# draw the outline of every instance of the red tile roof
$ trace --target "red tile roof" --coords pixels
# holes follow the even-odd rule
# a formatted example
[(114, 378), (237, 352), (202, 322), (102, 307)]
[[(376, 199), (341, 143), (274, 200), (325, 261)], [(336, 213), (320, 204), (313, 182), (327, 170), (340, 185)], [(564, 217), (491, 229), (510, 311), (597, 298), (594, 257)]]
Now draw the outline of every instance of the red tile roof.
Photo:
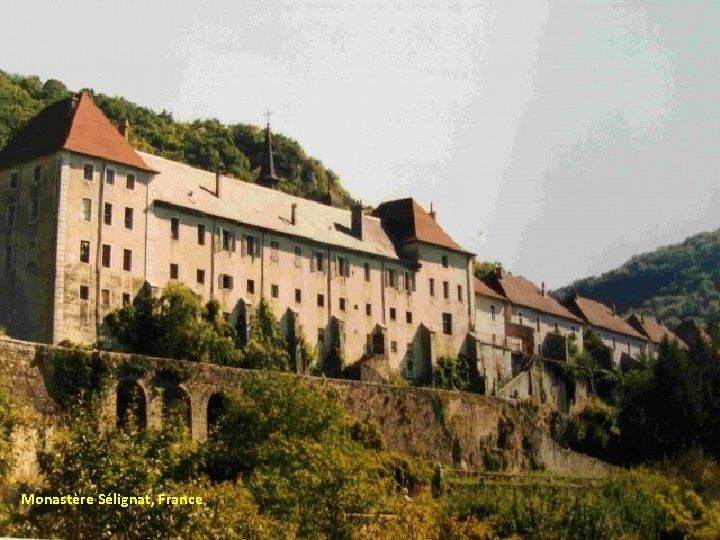
[(669, 329), (661, 323), (654, 317), (645, 315), (641, 316), (633, 314), (626, 320), (634, 329), (648, 337), (654, 343), (659, 344), (666, 335), (671, 340), (677, 340), (681, 347), (687, 348), (687, 345), (676, 335)]
[(480, 295), (495, 298), (501, 300), (508, 300), (504, 296), (500, 294), (485, 283), (481, 280), (476, 277), (474, 279), (474, 292)]
[(613, 314), (613, 310), (609, 307), (599, 302), (589, 299), (581, 297), (575, 297), (568, 300), (569, 307), (593, 326), (614, 332), (641, 339), (646, 339), (643, 335), (638, 332), (623, 319)]
[(507, 298), (514, 304), (527, 307), (539, 311), (579, 322), (583, 321), (572, 313), (553, 298), (547, 294), (543, 295), (542, 290), (533, 283), (523, 277), (518, 276), (514, 276), (508, 272), (502, 272), (501, 277), (496, 273), (492, 273), (485, 277), (485, 282), (493, 289), (502, 291)]
[(104, 159), (151, 172), (156, 172), (147, 165), (113, 124), (94, 103), (89, 95), (82, 93), (78, 99), (69, 97), (45, 108), (14, 136), (12, 140), (0, 151), (0, 168), (5, 168), (61, 150), (65, 150)]
[(448, 235), (440, 226), (433, 217), (429, 214), (412, 198), (408, 198), (381, 203), (374, 214), (382, 219), (384, 227), (388, 230), (388, 234), (397, 242), (404, 243), (417, 241), (448, 248), (457, 251), (467, 252)]

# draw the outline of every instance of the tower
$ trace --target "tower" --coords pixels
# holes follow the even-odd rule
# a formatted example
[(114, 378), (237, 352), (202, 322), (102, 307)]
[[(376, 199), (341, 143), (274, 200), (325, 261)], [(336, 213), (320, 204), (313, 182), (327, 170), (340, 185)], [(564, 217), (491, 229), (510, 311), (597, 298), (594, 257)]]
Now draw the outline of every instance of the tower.
[(269, 119), (271, 112), (266, 111), (267, 121), (265, 132), (265, 136), (261, 166), (260, 176), (258, 182), (261, 186), (273, 189), (277, 189), (279, 180), (275, 172), (272, 153), (272, 145)]

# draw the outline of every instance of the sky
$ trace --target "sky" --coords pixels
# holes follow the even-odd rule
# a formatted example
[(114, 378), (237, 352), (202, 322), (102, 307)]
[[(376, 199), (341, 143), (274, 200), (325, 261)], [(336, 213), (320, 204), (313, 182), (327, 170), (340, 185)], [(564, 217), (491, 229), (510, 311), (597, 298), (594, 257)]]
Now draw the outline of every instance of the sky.
[(444, 229), (481, 260), (499, 262), (512, 271), (553, 288), (617, 267), (634, 255), (677, 242), (694, 233), (720, 228), (720, 38), (720, 2), (642, 2), (510, 0), (479, 2), (271, 1), (121, 2), (5, 1), (0, 39), (0, 70), (62, 80), (70, 89), (86, 88), (123, 97), (157, 111), (168, 110), (179, 120), (213, 117), (227, 123), (264, 124), (263, 111), (271, 109), (273, 130), (291, 137), (339, 175), (350, 194), (368, 204), (411, 196), (428, 210), (431, 202)]

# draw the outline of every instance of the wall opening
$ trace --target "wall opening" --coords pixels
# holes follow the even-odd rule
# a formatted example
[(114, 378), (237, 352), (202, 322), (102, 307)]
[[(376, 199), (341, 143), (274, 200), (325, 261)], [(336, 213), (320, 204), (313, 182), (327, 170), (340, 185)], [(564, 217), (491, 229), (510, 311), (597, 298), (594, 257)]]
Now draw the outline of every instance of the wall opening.
[(116, 410), (116, 423), (117, 427), (122, 429), (133, 425), (140, 429), (147, 429), (147, 406), (146, 397), (144, 391), (136, 381), (129, 380), (119, 381), (117, 389)]
[(186, 391), (180, 387), (175, 386), (164, 388), (162, 396), (162, 412), (163, 424), (175, 416), (179, 417), (183, 424), (190, 430), (191, 422), (192, 418), (191, 413), (191, 406), (190, 399)]
[(227, 398), (221, 391), (210, 396), (207, 408), (207, 419), (208, 437), (212, 438), (215, 432), (215, 429), (221, 416), (225, 412), (227, 405)]

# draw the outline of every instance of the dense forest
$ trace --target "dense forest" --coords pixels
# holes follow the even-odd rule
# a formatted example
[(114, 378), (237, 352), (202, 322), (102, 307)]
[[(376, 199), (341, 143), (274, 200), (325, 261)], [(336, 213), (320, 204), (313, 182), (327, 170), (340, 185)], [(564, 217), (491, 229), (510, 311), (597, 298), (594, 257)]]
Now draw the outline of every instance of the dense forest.
[[(220, 168), (229, 175), (245, 181), (255, 181), (259, 175), (264, 135), (263, 128), (246, 124), (225, 125), (216, 119), (206, 119), (187, 122), (176, 121), (170, 113), (164, 110), (158, 113), (120, 97), (112, 97), (86, 89), (81, 89), (93, 96), (94, 101), (116, 125), (125, 117), (131, 124), (130, 140), (134, 148), (212, 171)], [(298, 142), (281, 134), (273, 134), (273, 150), (276, 171), (281, 180), (280, 190), (310, 199), (320, 200), (331, 190), (346, 206), (351, 200), (336, 174), (323, 166), (322, 162), (307, 155)], [(8, 142), (12, 135), (47, 105), (67, 97), (70, 91), (61, 81), (50, 79), (44, 82), (36, 76), (25, 76), (10, 74), (0, 70), (0, 149)]]
[(637, 311), (653, 314), (672, 327), (688, 317), (707, 322), (720, 321), (720, 230), (698, 234), (688, 238), (680, 244), (662, 247), (653, 252), (635, 256), (618, 268), (601, 275), (576, 281), (568, 286), (553, 292), (554, 297), (563, 298), (574, 291), (607, 304), (615, 304), (619, 312)]

